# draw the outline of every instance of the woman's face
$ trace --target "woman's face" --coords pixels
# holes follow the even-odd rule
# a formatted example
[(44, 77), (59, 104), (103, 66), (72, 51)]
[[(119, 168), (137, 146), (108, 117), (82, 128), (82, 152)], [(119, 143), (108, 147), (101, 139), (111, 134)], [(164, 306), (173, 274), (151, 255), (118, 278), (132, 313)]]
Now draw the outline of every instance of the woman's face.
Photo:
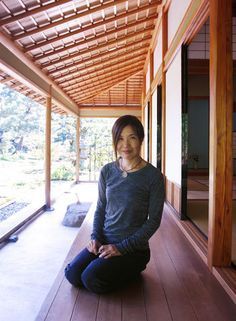
[(131, 160), (138, 157), (140, 154), (141, 147), (141, 143), (136, 133), (132, 127), (128, 125), (129, 126), (124, 127), (119, 138), (117, 146), (117, 154), (123, 158), (124, 159)]

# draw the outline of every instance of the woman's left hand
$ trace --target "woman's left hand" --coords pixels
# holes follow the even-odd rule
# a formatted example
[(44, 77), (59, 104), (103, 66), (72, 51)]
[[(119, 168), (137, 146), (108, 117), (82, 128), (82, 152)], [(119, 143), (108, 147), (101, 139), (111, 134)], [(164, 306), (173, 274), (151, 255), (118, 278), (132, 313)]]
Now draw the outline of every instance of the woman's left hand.
[(100, 254), (99, 257), (102, 258), (106, 259), (111, 257), (114, 256), (121, 256), (121, 254), (118, 249), (117, 249), (115, 245), (109, 244), (108, 245), (104, 245), (100, 246), (99, 251)]

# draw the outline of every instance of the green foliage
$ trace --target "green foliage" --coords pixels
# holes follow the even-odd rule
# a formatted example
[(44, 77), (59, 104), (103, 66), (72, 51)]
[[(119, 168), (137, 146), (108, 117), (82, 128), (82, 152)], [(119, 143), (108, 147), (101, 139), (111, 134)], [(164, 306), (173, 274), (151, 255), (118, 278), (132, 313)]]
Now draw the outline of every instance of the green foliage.
[[(44, 126), (45, 112), (44, 108), (25, 96), (20, 94), (4, 85), (0, 85), (0, 111), (1, 115), (0, 122), (0, 154), (8, 154), (12, 155), (20, 153), (26, 153), (33, 150), (39, 146), (43, 146), (44, 142)], [(37, 140), (35, 139), (37, 135)]]
[(80, 168), (86, 169), (90, 171), (98, 172), (104, 164), (113, 160), (112, 139), (111, 130), (115, 119), (99, 118), (86, 118), (81, 120), (80, 142), (81, 154)]
[(63, 164), (55, 169), (52, 174), (52, 180), (59, 180), (70, 181), (74, 179), (74, 174), (75, 170), (69, 166), (67, 166)]

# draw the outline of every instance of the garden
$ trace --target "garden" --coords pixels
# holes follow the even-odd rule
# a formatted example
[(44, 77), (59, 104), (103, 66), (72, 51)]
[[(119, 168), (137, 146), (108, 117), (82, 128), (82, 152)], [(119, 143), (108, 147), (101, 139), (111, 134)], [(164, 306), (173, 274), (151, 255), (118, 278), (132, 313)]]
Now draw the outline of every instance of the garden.
[[(45, 142), (45, 107), (35, 102), (23, 95), (3, 85), (0, 85), (0, 112), (1, 116), (0, 121), (0, 221), (6, 219), (9, 215), (14, 213), (34, 201), (35, 198), (44, 200), (44, 187), (45, 175), (44, 164)], [(75, 181), (76, 144), (76, 118), (70, 115), (63, 115), (52, 113), (52, 161), (51, 166), (52, 194), (52, 198), (56, 197), (61, 191), (65, 189)], [(112, 161), (113, 157), (111, 138), (111, 128), (115, 119), (84, 118), (80, 120), (81, 125), (80, 136), (80, 181), (97, 181), (100, 169), (106, 162)]]

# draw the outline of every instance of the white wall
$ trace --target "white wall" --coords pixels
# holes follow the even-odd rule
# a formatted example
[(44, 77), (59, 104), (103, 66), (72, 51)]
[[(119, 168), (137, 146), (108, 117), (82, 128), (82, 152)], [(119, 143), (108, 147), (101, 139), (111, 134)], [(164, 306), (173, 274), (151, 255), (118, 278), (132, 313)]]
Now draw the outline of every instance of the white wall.
[(178, 184), (181, 185), (181, 151), (182, 147), (181, 140), (181, 90), (181, 51), (180, 49), (168, 70), (166, 76), (166, 93), (167, 91), (166, 100), (166, 175), (169, 180)]
[(155, 167), (157, 163), (157, 90), (155, 90), (152, 96), (152, 125), (151, 123), (152, 129), (152, 158), (151, 162)]
[(168, 11), (168, 46), (169, 46), (186, 12), (189, 5), (190, 5), (191, 1), (192, 0), (172, 0), (171, 3), (170, 7)]
[(154, 65), (154, 78), (162, 62), (162, 28), (160, 28), (159, 33), (157, 37), (157, 44), (155, 48), (153, 57)]

